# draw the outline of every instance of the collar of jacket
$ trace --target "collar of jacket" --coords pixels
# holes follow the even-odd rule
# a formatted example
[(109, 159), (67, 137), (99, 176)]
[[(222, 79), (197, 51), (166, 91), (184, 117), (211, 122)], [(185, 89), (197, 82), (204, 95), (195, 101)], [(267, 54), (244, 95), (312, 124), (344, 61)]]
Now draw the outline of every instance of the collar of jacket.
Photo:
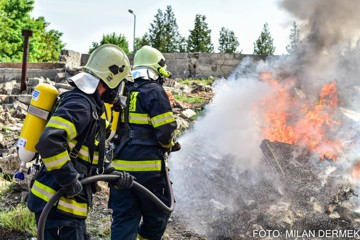
[(159, 74), (154, 70), (150, 68), (144, 67), (140, 67), (135, 69), (132, 71), (132, 76), (134, 80), (137, 79), (151, 80), (155, 80), (155, 81), (159, 78)]
[(80, 90), (79, 88), (75, 87), (74, 91), (81, 92), (81, 93), (86, 95), (91, 99), (93, 99), (96, 106), (97, 112), (100, 117), (104, 112), (105, 110), (105, 107), (103, 101), (101, 99), (100, 95), (97, 90), (92, 94), (87, 94)]

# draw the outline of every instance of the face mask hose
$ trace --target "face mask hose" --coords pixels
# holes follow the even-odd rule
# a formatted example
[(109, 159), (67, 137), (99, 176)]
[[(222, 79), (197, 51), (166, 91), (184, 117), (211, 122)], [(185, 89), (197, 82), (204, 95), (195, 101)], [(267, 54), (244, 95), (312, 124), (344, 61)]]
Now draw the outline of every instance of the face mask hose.
[[(167, 206), (151, 192), (146, 188), (140, 184), (135, 181), (134, 180), (132, 188), (133, 188), (139, 191), (147, 197), (160, 208), (169, 213), (171, 213), (174, 209), (174, 199), (171, 184), (169, 178), (167, 168), (165, 172), (166, 175), (167, 185), (170, 195), (171, 200), (170, 203), (170, 207)], [(38, 223), (37, 240), (44, 240), (44, 233), (46, 220), (51, 209), (64, 193), (63, 189), (61, 189), (55, 193), (47, 203), (44, 208), (40, 216)], [(89, 184), (99, 181), (105, 181), (109, 182), (116, 181), (119, 177), (118, 175), (108, 174), (102, 174), (104, 175), (99, 175), (88, 177), (80, 181), (83, 186)]]

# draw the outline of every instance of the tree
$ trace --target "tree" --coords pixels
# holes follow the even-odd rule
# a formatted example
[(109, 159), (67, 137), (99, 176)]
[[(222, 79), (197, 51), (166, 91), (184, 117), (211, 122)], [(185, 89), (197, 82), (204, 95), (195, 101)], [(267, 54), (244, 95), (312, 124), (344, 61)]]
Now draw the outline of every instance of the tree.
[(30, 59), (38, 59), (35, 61), (49, 62), (53, 61), (57, 61), (62, 48), (65, 46), (60, 39), (62, 35), (62, 33), (58, 31), (53, 29), (46, 31), (46, 29), (49, 25), (49, 23), (45, 21), (44, 17), (40, 17), (35, 20), (36, 24), (33, 29), (36, 29), (37, 34), (33, 34), (32, 39), (30, 39), (29, 46), (30, 49), (34, 49), (32, 50)]
[(259, 37), (254, 44), (254, 54), (263, 55), (271, 55), (275, 52), (275, 48), (273, 45), (273, 39), (271, 36), (267, 23), (265, 23), (262, 31)]
[(56, 30), (47, 30), (49, 23), (45, 21), (44, 17), (40, 17), (36, 19), (32, 18), (30, 14), (34, 7), (34, 0), (0, 0), (0, 61), (4, 61), (17, 62), (22, 60), (23, 50), (23, 44), (24, 38), (22, 35), (22, 30), (32, 30), (33, 34), (29, 42), (29, 56), (28, 60), (31, 62), (38, 62), (57, 61), (61, 50), (64, 46), (61, 40), (62, 33)]
[(149, 29), (148, 38), (151, 46), (155, 48), (164, 53), (175, 52), (179, 52), (180, 47), (180, 43), (181, 37), (178, 30), (178, 26), (176, 21), (175, 14), (174, 14), (171, 6), (168, 6), (164, 14), (159, 8), (158, 12), (155, 16), (155, 20), (150, 24), (151, 28)]
[(222, 27), (220, 33), (219, 41), (219, 45), (218, 50), (222, 53), (235, 53), (237, 48), (239, 45), (239, 43), (236, 36), (235, 36), (234, 32), (229, 30), (224, 27)]
[(297, 22), (293, 22), (293, 27), (290, 32), (290, 36), (289, 37), (290, 41), (289, 45), (287, 45), (286, 49), (289, 54), (296, 52), (300, 44), (299, 29), (299, 28), (296, 23)]
[(185, 37), (180, 37), (179, 46), (179, 52), (187, 52), (187, 42)]
[(211, 42), (211, 31), (208, 27), (208, 25), (205, 21), (207, 16), (203, 15), (197, 14), (195, 18), (194, 30), (190, 30), (190, 34), (187, 41), (187, 48), (189, 52), (213, 52), (214, 48), (212, 43)]
[(151, 45), (149, 38), (149, 37), (148, 33), (146, 33), (142, 36), (144, 37), (138, 38), (136, 38), (135, 41), (135, 47), (136, 49), (140, 49), (143, 46), (147, 45)]
[(125, 36), (122, 34), (117, 35), (114, 31), (113, 33), (109, 34), (103, 35), (101, 40), (98, 44), (98, 42), (92, 42), (92, 45), (89, 50), (89, 54), (90, 54), (98, 47), (104, 44), (113, 44), (118, 46), (123, 49), (125, 53), (129, 53), (129, 45), (127, 40)]

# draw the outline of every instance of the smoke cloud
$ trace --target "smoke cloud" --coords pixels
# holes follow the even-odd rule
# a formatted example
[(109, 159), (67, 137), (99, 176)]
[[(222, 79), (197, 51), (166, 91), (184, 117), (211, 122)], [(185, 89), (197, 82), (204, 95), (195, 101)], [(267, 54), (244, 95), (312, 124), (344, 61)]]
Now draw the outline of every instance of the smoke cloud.
[(323, 51), (329, 50), (335, 46), (348, 44), (358, 40), (360, 29), (360, 15), (358, 14), (360, 10), (360, 2), (356, 0), (345, 0), (341, 1), (333, 0), (304, 0), (300, 1), (292, 0), (282, 0), (280, 3), (281, 6), (301, 22), (302, 29), (301, 32), (303, 38), (308, 45), (308, 50), (313, 51), (317, 54)]

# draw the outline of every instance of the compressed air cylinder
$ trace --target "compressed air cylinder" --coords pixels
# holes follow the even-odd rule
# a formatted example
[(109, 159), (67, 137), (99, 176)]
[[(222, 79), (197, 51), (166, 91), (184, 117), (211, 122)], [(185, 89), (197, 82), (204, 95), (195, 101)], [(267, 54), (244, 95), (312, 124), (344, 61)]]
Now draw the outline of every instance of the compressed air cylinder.
[(49, 115), (53, 107), (57, 97), (59, 93), (55, 87), (49, 84), (45, 83), (41, 83), (37, 85), (32, 93), (32, 96), (28, 110), (20, 135), (17, 145), (18, 149), (18, 155), (21, 161), (20, 166), (20, 172), (25, 171), (26, 169), (26, 163), (31, 161), (35, 156), (37, 152), (35, 146), (38, 142), (41, 135), (47, 123)]
[(106, 139), (108, 140), (112, 139), (114, 136), (115, 135), (118, 123), (118, 119), (119, 119), (120, 112), (116, 111), (113, 111), (112, 108), (113, 105), (111, 104), (105, 103), (106, 112), (108, 119), (107, 119), (110, 123), (111, 121), (111, 132), (108, 138)]

